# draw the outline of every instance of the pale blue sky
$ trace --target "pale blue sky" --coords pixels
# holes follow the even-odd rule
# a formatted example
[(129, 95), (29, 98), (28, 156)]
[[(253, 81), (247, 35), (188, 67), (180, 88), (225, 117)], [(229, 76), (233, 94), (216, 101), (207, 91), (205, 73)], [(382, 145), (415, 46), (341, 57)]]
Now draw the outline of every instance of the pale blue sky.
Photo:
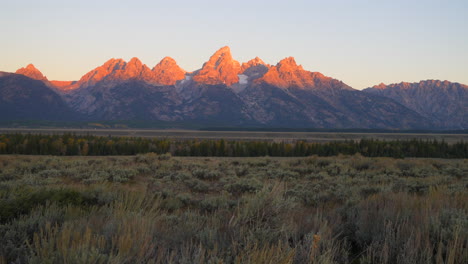
[(230, 45), (234, 58), (242, 62), (258, 56), (268, 63), (275, 64), (284, 57), (293, 56), (307, 70), (321, 72), (325, 75), (339, 79), (357, 89), (361, 89), (381, 82), (388, 83), (434, 79), (448, 80), (468, 84), (468, 0), (385, 1), (373, 0), (344, 1), (258, 0), (219, 1), (209, 0), (185, 1), (180, 0), (164, 1), (134, 0), (130, 1), (86, 0), (77, 1), (53, 0), (0, 0), (0, 71), (13, 71), (32, 62), (51, 80), (77, 80), (88, 71), (102, 64), (110, 58), (121, 58), (128, 60), (132, 57), (138, 57), (151, 68), (165, 56), (171, 56), (187, 71), (197, 70), (219, 47)]

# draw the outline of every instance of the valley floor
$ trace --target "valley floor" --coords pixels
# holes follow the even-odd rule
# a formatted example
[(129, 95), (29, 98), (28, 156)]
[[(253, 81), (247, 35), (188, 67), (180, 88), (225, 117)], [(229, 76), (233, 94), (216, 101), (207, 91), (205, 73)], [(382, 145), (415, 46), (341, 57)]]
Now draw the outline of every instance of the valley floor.
[(0, 263), (462, 263), (468, 263), (468, 160), (368, 158), (359, 155), (326, 157), (284, 158), (261, 157), (254, 158), (175, 157), (150, 153), (137, 156), (75, 157), (0, 155)]
[(62, 134), (67, 133), (78, 135), (109, 136), (122, 137), (120, 136), (130, 137), (163, 138), (183, 140), (201, 139), (218, 140), (216, 139), (233, 140), (255, 140), (291, 142), (299, 141), (316, 142), (325, 142), (349, 140), (371, 139), (386, 140), (408, 140), (412, 139), (425, 140), (443, 140), (448, 143), (453, 143), (461, 141), (468, 142), (468, 134), (461, 134), (439, 133), (435, 134), (427, 133), (385, 133), (332, 132), (279, 132), (257, 131), (211, 131), (195, 130), (173, 129), (97, 129), (55, 128), (0, 128), (0, 134), (9, 133), (24, 133), (50, 135)]

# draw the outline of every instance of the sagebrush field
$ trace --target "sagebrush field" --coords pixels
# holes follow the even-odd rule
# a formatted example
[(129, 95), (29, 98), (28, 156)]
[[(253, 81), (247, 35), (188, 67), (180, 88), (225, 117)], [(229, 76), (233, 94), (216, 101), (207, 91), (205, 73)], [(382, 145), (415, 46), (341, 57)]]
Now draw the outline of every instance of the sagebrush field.
[(145, 155), (109, 157), (0, 156), (0, 263), (462, 263), (468, 263), (468, 160), (368, 158), (357, 155), (348, 156), (291, 158), (191, 158), (149, 153)]

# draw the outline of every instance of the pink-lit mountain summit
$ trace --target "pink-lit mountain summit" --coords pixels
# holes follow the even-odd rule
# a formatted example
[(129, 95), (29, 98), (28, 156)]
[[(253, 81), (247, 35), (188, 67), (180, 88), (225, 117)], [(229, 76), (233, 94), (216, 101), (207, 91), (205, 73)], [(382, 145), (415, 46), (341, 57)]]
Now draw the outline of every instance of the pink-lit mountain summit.
[[(298, 65), (293, 57), (289, 57), (282, 60), (275, 66), (270, 66), (257, 57), (247, 62), (241, 64), (237, 60), (233, 59), (230, 48), (225, 46), (214, 53), (207, 62), (203, 64), (202, 68), (190, 73), (179, 67), (176, 61), (170, 57), (165, 57), (156, 65), (151, 69), (137, 58), (133, 58), (127, 62), (122, 59), (110, 59), (102, 65), (88, 72), (79, 80), (74, 82), (70, 81), (51, 81), (52, 84), (57, 82), (57, 88), (64, 90), (71, 90), (94, 85), (99, 82), (116, 82), (130, 80), (139, 80), (158, 85), (176, 85), (178, 81), (184, 80), (187, 75), (197, 83), (211, 85), (223, 84), (230, 86), (241, 82), (250, 81), (264, 82), (282, 88), (297, 87), (301, 88), (314, 87), (318, 81), (325, 82), (333, 79), (316, 72), (310, 72), (303, 69), (302, 66)], [(31, 64), (24, 68), (19, 69), (16, 73), (24, 75), (37, 80), (48, 80), (40, 71)]]
[(27, 66), (22, 68), (18, 69), (15, 73), (23, 75), (31, 78), (37, 80), (45, 81), (48, 79), (32, 64), (28, 64)]

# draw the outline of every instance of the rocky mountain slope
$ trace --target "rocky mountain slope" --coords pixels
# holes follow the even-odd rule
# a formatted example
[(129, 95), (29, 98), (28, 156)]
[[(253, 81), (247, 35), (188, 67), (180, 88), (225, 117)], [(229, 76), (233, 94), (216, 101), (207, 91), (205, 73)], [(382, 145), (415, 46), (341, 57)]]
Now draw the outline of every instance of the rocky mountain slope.
[[(79, 81), (50, 81), (31, 65), (18, 70), (19, 74), (33, 78), (37, 82), (41, 82), (54, 94), (76, 113), (89, 120), (154, 120), (209, 123), (230, 126), (310, 127), (319, 128), (376, 128), (399, 129), (440, 128), (453, 127), (450, 123), (443, 123), (434, 116), (415, 108), (405, 101), (370, 90), (365, 92), (354, 89), (342, 82), (317, 72), (306, 71), (291, 57), (283, 59), (275, 65), (266, 64), (258, 57), (242, 64), (233, 58), (229, 47), (223, 47), (214, 53), (199, 70), (188, 72), (180, 68), (172, 58), (166, 57), (151, 69), (135, 57), (127, 62), (121, 59), (111, 59), (83, 76)], [(466, 116), (466, 107), (460, 111)], [(459, 109), (465, 104), (458, 101)], [(454, 95), (447, 100), (451, 100), (460, 95)], [(449, 93), (456, 90), (447, 88)], [(3, 118), (8, 118), (8, 114), (3, 114)]]
[(464, 129), (468, 128), (468, 86), (457, 83), (448, 82), (448, 81), (429, 80), (416, 83), (408, 83), (404, 82), (396, 84), (385, 85), (381, 84), (364, 90), (365, 92), (390, 98), (400, 103), (432, 121), (436, 127), (440, 127), (456, 129)]
[(42, 80), (36, 80), (20, 74), (0, 72), (0, 120), (60, 120), (62, 121), (79, 119), (79, 115), (73, 112), (60, 96), (43, 82), (42, 74), (38, 75), (33, 72), (33, 76)]

